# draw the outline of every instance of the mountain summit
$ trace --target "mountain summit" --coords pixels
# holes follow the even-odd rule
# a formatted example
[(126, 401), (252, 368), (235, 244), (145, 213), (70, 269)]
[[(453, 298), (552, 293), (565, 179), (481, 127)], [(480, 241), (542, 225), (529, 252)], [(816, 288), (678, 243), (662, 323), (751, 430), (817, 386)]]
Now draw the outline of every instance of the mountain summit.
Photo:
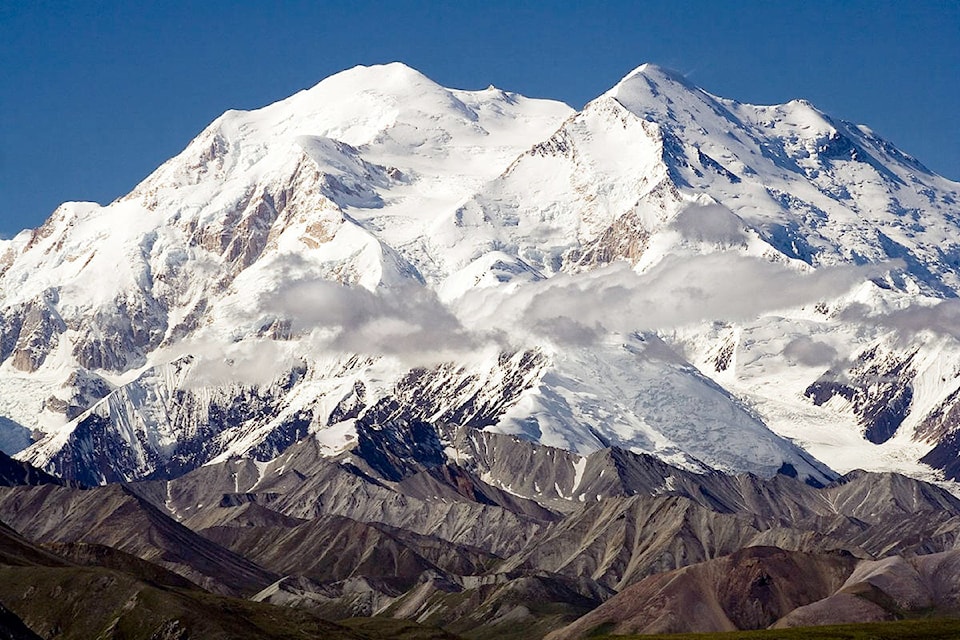
[(395, 64), (349, 69), (278, 103), (251, 112), (228, 111), (126, 196), (107, 206), (66, 202), (42, 226), (0, 244), (0, 439), (21, 460), (86, 484), (169, 476), (237, 456), (271, 461), (294, 443), (312, 438), (327, 456), (372, 455), (383, 448), (437, 465), (453, 453), (443, 433), (451, 425), (507, 434), (572, 451), (575, 460), (609, 446), (650, 454), (689, 469), (791, 475), (819, 485), (856, 466), (958, 479), (960, 354), (951, 315), (960, 285), (960, 185), (936, 175), (864, 127), (833, 120), (804, 101), (757, 107), (719, 98), (654, 65), (643, 65), (581, 110), (496, 89), (466, 91), (443, 88), (408, 66)]

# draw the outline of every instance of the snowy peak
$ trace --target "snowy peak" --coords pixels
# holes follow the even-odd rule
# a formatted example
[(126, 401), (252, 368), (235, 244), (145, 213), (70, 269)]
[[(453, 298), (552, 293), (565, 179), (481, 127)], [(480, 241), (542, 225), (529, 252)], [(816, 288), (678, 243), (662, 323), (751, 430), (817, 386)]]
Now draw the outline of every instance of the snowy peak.
[(328, 127), (323, 135), (357, 146), (372, 142), (387, 129), (400, 124), (411, 124), (421, 116), (442, 118), (445, 126), (463, 125), (477, 121), (478, 115), (449, 91), (415, 70), (400, 63), (367, 67), (359, 66), (332, 76), (313, 87), (290, 98), (287, 106), (284, 101), (270, 107), (279, 111), (288, 106), (299, 114), (317, 118), (317, 124)]
[[(785, 128), (794, 135), (814, 139), (837, 134), (837, 129), (832, 120), (806, 100), (798, 99), (781, 105), (763, 106), (749, 105), (715, 96), (694, 84), (677, 72), (647, 63), (634, 70), (603, 95), (617, 100), (627, 109), (641, 117), (655, 121), (668, 128), (676, 127), (691, 128), (708, 135), (723, 134), (736, 140), (737, 130), (753, 133), (758, 142), (770, 135), (780, 137), (781, 131), (762, 131), (768, 129)], [(756, 127), (761, 131), (751, 131)]]
[(350, 93), (348, 87), (354, 90), (366, 90), (377, 88), (389, 91), (392, 87), (393, 91), (407, 92), (425, 84), (440, 87), (432, 80), (417, 70), (400, 61), (394, 61), (389, 63), (370, 65), (358, 65), (335, 74), (319, 82), (315, 87), (326, 84), (335, 85), (344, 93)]
[(635, 69), (603, 96), (616, 99), (626, 108), (640, 117), (657, 122), (667, 129), (678, 129), (679, 137), (689, 143), (702, 141), (715, 148), (719, 144), (727, 154), (732, 154), (749, 169), (759, 172), (765, 167), (750, 165), (750, 156), (760, 156), (760, 160), (772, 161), (777, 168), (798, 171), (809, 174), (814, 172), (801, 161), (805, 158), (828, 161), (853, 160), (871, 164), (880, 171), (884, 170), (875, 156), (930, 174), (928, 170), (907, 155), (896, 151), (891, 144), (876, 137), (869, 129), (835, 121), (806, 100), (798, 99), (779, 105), (757, 106), (717, 97), (690, 82), (680, 74), (651, 64), (645, 64)]
[(651, 117), (669, 115), (669, 110), (677, 98), (685, 94), (707, 94), (684, 78), (681, 74), (647, 62), (633, 70), (603, 95), (616, 98), (626, 107), (638, 115)]
[(584, 110), (584, 114), (606, 99), (615, 100), (631, 113), (655, 126), (662, 141), (661, 157), (672, 183), (687, 194), (705, 194), (737, 215), (774, 251), (787, 260), (800, 261), (812, 266), (905, 260), (907, 265), (903, 280), (933, 296), (958, 289), (960, 276), (944, 255), (953, 255), (958, 249), (954, 226), (958, 185), (930, 173), (926, 168), (865, 128), (832, 119), (803, 99), (780, 105), (756, 106), (715, 97), (672, 72), (646, 64), (633, 72)]

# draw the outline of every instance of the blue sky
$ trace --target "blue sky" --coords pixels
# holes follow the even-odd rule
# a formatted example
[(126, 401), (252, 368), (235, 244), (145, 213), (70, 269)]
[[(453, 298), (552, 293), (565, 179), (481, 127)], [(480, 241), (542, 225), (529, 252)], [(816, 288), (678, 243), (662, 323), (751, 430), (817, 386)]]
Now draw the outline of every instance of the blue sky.
[(960, 181), (960, 2), (748, 2), (590, 2), (459, 1), (245, 2), (143, 2), (0, 0), (0, 237), (10, 237), (22, 228), (38, 226), (62, 200), (110, 201), (128, 191), (226, 109), (262, 107), (350, 66), (401, 60), (446, 86), (476, 90), (491, 84), (528, 95), (560, 99), (578, 108), (645, 61), (673, 68), (712, 93), (746, 102), (778, 103), (802, 96), (832, 115), (868, 125), (940, 174)]

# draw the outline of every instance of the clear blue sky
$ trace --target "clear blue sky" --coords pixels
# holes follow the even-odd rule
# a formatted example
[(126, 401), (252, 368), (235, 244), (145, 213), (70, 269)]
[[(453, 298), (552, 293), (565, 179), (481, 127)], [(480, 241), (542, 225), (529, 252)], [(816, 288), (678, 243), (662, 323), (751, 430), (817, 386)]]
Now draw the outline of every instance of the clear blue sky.
[(673, 68), (712, 93), (748, 102), (772, 103), (805, 97), (831, 115), (866, 124), (947, 178), (960, 179), (960, 1), (894, 2), (691, 2), (593, 2), (455, 1), (223, 2), (218, 0), (147, 2), (0, 0), (0, 237), (9, 237), (22, 228), (38, 226), (62, 200), (111, 201), (131, 188), (228, 108), (251, 109), (276, 101), (350, 66), (401, 60), (446, 86), (471, 89), (494, 85), (531, 96), (558, 98), (578, 108), (644, 61)]

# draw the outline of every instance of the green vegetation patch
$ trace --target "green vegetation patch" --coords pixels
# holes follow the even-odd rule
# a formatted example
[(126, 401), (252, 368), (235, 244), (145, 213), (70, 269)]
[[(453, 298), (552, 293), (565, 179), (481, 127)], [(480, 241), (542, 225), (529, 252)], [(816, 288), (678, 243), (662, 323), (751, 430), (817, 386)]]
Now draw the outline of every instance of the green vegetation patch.
[(35, 632), (44, 637), (56, 637), (65, 640), (117, 639), (132, 640), (174, 639), (235, 640), (315, 640), (321, 638), (332, 640), (358, 640), (369, 637), (321, 619), (307, 611), (290, 609), (191, 590), (171, 589), (149, 585), (121, 572), (99, 568), (0, 567), (0, 601)]
[(694, 634), (638, 635), (597, 635), (598, 639), (613, 640), (789, 640), (960, 640), (960, 618), (930, 618), (877, 623), (870, 623), (787, 629)]
[(389, 638), (393, 640), (462, 640), (458, 636), (438, 628), (421, 625), (411, 621), (382, 617), (369, 617), (339, 620), (338, 624), (367, 635), (379, 638)]

